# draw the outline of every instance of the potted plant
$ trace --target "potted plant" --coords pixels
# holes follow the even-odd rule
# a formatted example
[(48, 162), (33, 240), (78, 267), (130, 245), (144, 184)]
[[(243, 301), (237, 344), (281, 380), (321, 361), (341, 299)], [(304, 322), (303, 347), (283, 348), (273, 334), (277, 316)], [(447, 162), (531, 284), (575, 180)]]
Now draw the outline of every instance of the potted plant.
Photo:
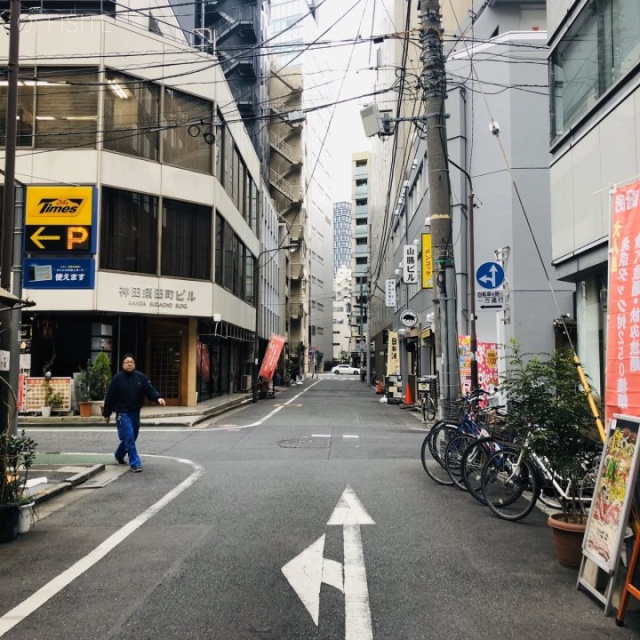
[(78, 394), (81, 416), (87, 417), (86, 412), (88, 406), (90, 408), (89, 416), (94, 415), (101, 415), (101, 406), (104, 400), (108, 386), (112, 377), (110, 360), (108, 355), (104, 352), (100, 352), (93, 363), (88, 360), (85, 368), (80, 370), (80, 374), (78, 378)]
[(36, 444), (34, 440), (26, 435), (24, 431), (17, 435), (6, 430), (0, 438), (0, 542), (7, 542), (15, 539), (19, 532), (25, 532), (25, 523), (20, 527), (20, 508), (26, 509), (28, 513), (29, 527), (31, 522), (34, 503), (26, 490), (27, 481), (29, 470), (34, 463)]
[[(558, 500), (559, 513), (552, 514), (548, 521), (554, 532), (561, 529), (561, 548), (566, 536), (563, 532), (567, 530), (577, 536), (577, 547), (568, 558), (558, 556), (560, 563), (578, 567), (581, 559), (581, 545), (587, 518), (586, 509), (589, 505), (582, 498), (594, 485), (601, 448), (601, 444), (586, 394), (580, 383), (572, 352), (564, 350), (543, 354), (525, 354), (516, 343), (512, 342), (510, 352), (507, 356), (506, 371), (500, 385), (510, 402), (506, 428), (522, 436), (528, 433), (532, 451), (546, 459), (548, 465), (567, 492), (568, 498)], [(591, 487), (585, 486), (585, 479), (593, 475)], [(556, 537), (556, 551), (563, 551), (558, 546), (559, 542)]]

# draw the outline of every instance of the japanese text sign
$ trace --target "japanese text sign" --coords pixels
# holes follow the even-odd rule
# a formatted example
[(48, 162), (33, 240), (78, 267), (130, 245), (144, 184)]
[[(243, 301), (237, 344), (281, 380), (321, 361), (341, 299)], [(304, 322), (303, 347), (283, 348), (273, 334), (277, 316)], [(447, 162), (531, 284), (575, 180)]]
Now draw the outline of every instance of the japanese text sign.
[(609, 247), (610, 254), (609, 267), (609, 314), (607, 326), (607, 350), (605, 404), (605, 418), (608, 423), (614, 413), (637, 414), (640, 410), (640, 336), (640, 307), (636, 301), (640, 295), (640, 181), (616, 189), (613, 194), (612, 205), (612, 223)]
[(422, 242), (422, 289), (433, 289), (433, 261), (432, 238), (431, 234), (422, 234), (421, 238)]
[(418, 284), (419, 279), (418, 260), (418, 256), (417, 247), (414, 245), (404, 245), (403, 270), (403, 283), (408, 284)]

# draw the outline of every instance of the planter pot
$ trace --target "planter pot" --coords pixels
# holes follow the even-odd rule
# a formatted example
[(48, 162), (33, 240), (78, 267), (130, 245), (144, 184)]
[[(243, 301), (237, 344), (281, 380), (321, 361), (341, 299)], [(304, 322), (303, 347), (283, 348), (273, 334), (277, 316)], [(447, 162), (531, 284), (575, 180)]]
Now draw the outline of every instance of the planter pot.
[(31, 503), (19, 505), (18, 533), (20, 534), (27, 533), (31, 528), (33, 524), (34, 520), (34, 513), (33, 509), (36, 502), (31, 502)]
[(102, 417), (103, 415), (103, 410), (104, 402), (102, 401), (92, 401), (91, 404), (91, 411), (92, 411), (91, 415), (93, 416), (97, 416)]
[(581, 523), (567, 522), (565, 514), (560, 513), (551, 515), (548, 520), (548, 524), (552, 529), (554, 544), (559, 563), (566, 567), (579, 568), (582, 558), (582, 543), (586, 527), (587, 517), (583, 515)]
[(83, 417), (91, 417), (92, 415), (92, 403), (88, 401), (86, 402), (80, 402), (79, 404), (79, 408), (80, 416)]
[(18, 535), (18, 529), (20, 513), (17, 505), (0, 505), (0, 543), (5, 543), (16, 539)]
[(41, 407), (41, 415), (44, 417), (50, 417), (51, 415), (52, 407), (50, 406), (45, 406)]

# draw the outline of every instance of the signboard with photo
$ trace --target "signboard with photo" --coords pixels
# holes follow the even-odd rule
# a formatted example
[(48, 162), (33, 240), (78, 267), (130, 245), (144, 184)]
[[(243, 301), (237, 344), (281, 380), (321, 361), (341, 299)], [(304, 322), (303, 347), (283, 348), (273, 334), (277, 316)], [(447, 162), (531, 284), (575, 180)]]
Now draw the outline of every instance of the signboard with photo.
[(638, 471), (638, 449), (637, 442), (640, 418), (625, 415), (615, 414), (607, 437), (595, 486), (592, 504), (583, 541), (583, 554), (606, 572), (612, 575), (617, 565), (626, 529)]

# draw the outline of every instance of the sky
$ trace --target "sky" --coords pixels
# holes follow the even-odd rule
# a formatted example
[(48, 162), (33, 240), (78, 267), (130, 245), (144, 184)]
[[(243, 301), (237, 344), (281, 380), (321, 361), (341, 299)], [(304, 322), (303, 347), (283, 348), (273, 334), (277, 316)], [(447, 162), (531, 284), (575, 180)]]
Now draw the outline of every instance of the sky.
[[(356, 151), (369, 151), (369, 141), (364, 134), (359, 111), (373, 98), (361, 98), (337, 106), (331, 122), (331, 130), (334, 135), (333, 154), (333, 201), (351, 201), (351, 156)], [(371, 92), (376, 73), (366, 69), (373, 65), (369, 60), (370, 54), (373, 58), (376, 50), (367, 42), (355, 46), (337, 46), (326, 50), (326, 61), (334, 73), (330, 77), (336, 81), (332, 85), (335, 89), (336, 97), (341, 100)], [(334, 41), (339, 40), (352, 40), (360, 33), (361, 37), (368, 38), (371, 31), (371, 12), (366, 8), (375, 4), (370, 0), (327, 0), (319, 9), (321, 32), (339, 20), (323, 39)], [(349, 8), (355, 5), (354, 10), (341, 18)]]

